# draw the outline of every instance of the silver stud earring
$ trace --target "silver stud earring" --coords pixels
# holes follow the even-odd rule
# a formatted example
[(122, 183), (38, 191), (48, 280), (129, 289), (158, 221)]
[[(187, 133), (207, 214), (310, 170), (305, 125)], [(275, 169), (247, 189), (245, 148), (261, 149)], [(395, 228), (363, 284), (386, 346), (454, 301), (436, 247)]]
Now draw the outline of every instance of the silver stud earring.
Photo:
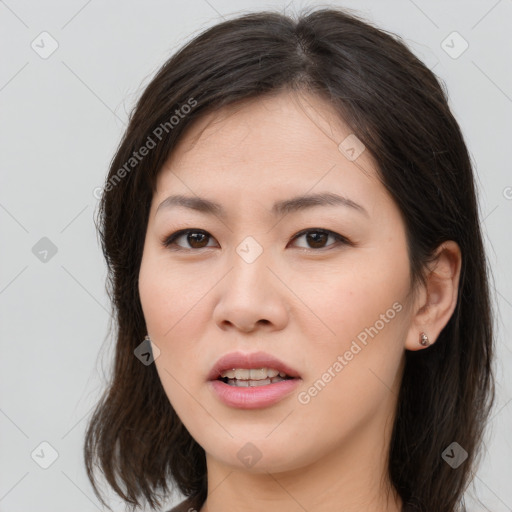
[(428, 336), (423, 332), (421, 333), (420, 334), (420, 344), (423, 346), (428, 346), (430, 343)]

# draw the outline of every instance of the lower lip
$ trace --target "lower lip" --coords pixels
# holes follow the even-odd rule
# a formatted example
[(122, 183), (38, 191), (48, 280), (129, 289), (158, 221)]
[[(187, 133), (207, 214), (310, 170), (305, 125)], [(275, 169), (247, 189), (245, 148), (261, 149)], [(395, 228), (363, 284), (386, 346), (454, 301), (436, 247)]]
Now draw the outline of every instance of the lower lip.
[(229, 406), (244, 409), (254, 409), (268, 407), (278, 402), (293, 391), (298, 385), (301, 379), (295, 378), (281, 381), (276, 383), (260, 386), (238, 387), (227, 384), (219, 380), (209, 381), (213, 390), (221, 401)]

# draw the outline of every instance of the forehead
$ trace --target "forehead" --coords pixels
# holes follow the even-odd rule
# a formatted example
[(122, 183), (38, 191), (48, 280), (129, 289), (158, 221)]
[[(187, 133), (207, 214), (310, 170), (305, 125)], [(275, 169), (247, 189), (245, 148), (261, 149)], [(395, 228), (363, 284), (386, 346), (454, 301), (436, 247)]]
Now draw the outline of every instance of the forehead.
[(357, 195), (370, 187), (383, 188), (377, 179), (377, 168), (373, 158), (331, 106), (319, 97), (302, 93), (283, 92), (276, 95), (256, 98), (242, 101), (211, 114), (204, 115), (188, 127), (157, 177), (157, 195), (161, 197), (172, 190), (202, 195), (212, 191), (224, 191), (228, 199), (230, 193), (243, 190), (246, 195), (259, 194), (261, 198), (275, 190), (289, 190), (297, 193), (314, 192), (334, 188), (350, 190)]

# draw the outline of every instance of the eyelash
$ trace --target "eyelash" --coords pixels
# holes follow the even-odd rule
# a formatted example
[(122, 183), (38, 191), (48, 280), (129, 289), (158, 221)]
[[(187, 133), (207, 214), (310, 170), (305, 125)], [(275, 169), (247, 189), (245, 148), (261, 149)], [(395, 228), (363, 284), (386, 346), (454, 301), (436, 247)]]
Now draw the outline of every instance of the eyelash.
[[(308, 248), (300, 247), (299, 249), (316, 252), (328, 250), (334, 246), (343, 245), (348, 245), (353, 246), (354, 244), (347, 238), (332, 231), (320, 228), (309, 228), (298, 233), (290, 240), (293, 241), (309, 233), (319, 233), (333, 236), (335, 238), (336, 242), (325, 247), (319, 248)], [(210, 246), (202, 247), (198, 249), (190, 248), (186, 248), (178, 246), (174, 243), (179, 237), (192, 233), (198, 233), (206, 235), (207, 237), (214, 238), (207, 232), (200, 229), (183, 229), (173, 233), (162, 240), (162, 245), (174, 251), (198, 251), (204, 249), (210, 249)]]

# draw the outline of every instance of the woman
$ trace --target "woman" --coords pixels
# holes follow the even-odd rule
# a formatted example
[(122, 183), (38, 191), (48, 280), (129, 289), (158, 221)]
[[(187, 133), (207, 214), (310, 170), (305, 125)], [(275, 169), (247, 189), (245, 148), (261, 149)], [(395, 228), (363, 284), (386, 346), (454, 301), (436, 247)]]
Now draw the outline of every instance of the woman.
[(268, 510), (453, 512), (461, 509), (463, 494), (475, 468), (484, 426), (494, 397), (492, 366), (493, 336), (485, 256), (479, 224), (472, 169), (463, 137), (438, 80), (398, 39), (339, 9), (320, 9), (305, 13), (297, 20), (272, 12), (245, 15), (207, 29), (166, 62), (141, 96), (111, 166), (100, 204), (100, 228), (117, 328), (117, 344), (112, 380), (89, 423), (84, 447), (88, 474), (98, 496), (92, 467), (98, 464), (113, 489), (134, 509), (145, 499), (154, 510), (173, 484), (188, 498), (172, 511)]

